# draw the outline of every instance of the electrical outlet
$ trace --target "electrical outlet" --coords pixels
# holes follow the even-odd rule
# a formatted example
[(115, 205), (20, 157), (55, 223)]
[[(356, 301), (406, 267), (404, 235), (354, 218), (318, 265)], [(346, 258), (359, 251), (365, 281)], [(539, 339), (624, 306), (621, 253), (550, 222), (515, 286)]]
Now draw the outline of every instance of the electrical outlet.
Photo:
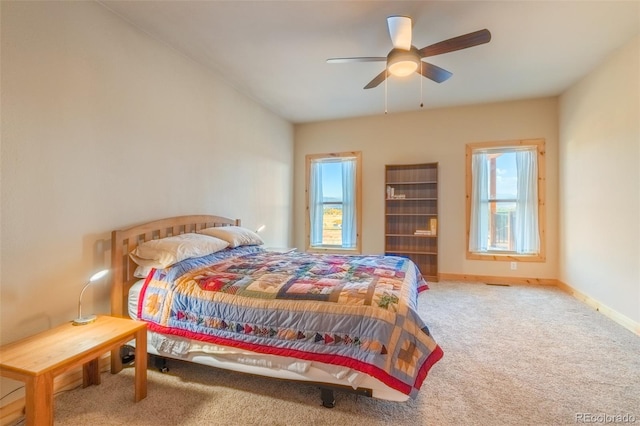
[(513, 270), (517, 270), (517, 262), (511, 262), (510, 265), (510, 269)]

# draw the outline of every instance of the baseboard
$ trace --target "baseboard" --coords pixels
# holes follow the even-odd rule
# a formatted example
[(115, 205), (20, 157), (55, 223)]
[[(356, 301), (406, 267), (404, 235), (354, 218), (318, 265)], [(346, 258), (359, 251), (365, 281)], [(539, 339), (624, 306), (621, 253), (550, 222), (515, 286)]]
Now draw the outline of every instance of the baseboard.
[(612, 309), (593, 298), (583, 293), (569, 285), (557, 279), (549, 279), (518, 277), (508, 277), (462, 274), (440, 273), (439, 277), (441, 281), (445, 280), (508, 285), (506, 284), (523, 285), (535, 285), (554, 286), (569, 294), (640, 337), (640, 323), (636, 322), (624, 315)]
[[(0, 426), (5, 426), (14, 425), (25, 416), (25, 403), (24, 390), (20, 390), (20, 395), (6, 403), (0, 407)], [(78, 367), (62, 374), (54, 379), (54, 395), (63, 391), (74, 389), (82, 385), (83, 377), (82, 367)], [(110, 371), (110, 352), (100, 358), (99, 363), (101, 372)]]
[(557, 287), (566, 292), (587, 305), (593, 308), (615, 322), (639, 336), (640, 336), (640, 323), (634, 321), (626, 316), (603, 304), (597, 300), (586, 294), (563, 282), (558, 280)]
[(533, 285), (541, 285), (554, 286), (558, 284), (556, 279), (516, 277), (492, 276), (480, 275), (462, 274), (440, 273), (438, 278), (441, 280), (447, 280), (467, 282), (478, 282), (496, 284), (510, 284)]

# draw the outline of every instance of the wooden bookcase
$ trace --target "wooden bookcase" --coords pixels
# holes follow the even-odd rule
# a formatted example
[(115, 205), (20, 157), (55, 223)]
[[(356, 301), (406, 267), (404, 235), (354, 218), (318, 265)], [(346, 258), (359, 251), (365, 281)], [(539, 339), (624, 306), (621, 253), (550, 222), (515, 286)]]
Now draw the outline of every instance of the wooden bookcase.
[(385, 165), (385, 254), (402, 256), (407, 257), (414, 261), (427, 281), (438, 281), (438, 163), (427, 163), (426, 164), (390, 165)]

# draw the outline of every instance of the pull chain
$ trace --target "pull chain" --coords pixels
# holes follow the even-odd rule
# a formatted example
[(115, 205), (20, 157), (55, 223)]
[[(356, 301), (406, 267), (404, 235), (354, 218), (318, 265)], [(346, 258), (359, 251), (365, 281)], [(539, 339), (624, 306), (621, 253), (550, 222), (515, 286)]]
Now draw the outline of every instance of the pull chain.
[(423, 63), (424, 62), (420, 61), (420, 102), (420, 106), (422, 109), (423, 105), (423, 74), (422, 76), (423, 68)]
[(385, 69), (385, 108), (384, 113), (387, 114), (387, 87), (388, 75), (388, 71), (389, 70)]

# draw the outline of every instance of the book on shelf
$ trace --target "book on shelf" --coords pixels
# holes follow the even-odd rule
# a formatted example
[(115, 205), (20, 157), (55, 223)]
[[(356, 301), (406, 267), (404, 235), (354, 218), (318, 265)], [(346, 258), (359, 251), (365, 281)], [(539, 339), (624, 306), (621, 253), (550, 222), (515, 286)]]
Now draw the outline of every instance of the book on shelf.
[(395, 190), (393, 187), (389, 186), (387, 186), (386, 193), (387, 193), (387, 197), (385, 197), (389, 200), (400, 199), (405, 199), (407, 195), (403, 194), (395, 194)]
[(427, 229), (417, 229), (414, 231), (414, 235), (423, 235), (428, 236), (432, 235), (432, 234), (431, 230)]
[(429, 230), (431, 231), (432, 235), (436, 235), (437, 233), (437, 218), (433, 217), (435, 218), (430, 218), (429, 223)]

